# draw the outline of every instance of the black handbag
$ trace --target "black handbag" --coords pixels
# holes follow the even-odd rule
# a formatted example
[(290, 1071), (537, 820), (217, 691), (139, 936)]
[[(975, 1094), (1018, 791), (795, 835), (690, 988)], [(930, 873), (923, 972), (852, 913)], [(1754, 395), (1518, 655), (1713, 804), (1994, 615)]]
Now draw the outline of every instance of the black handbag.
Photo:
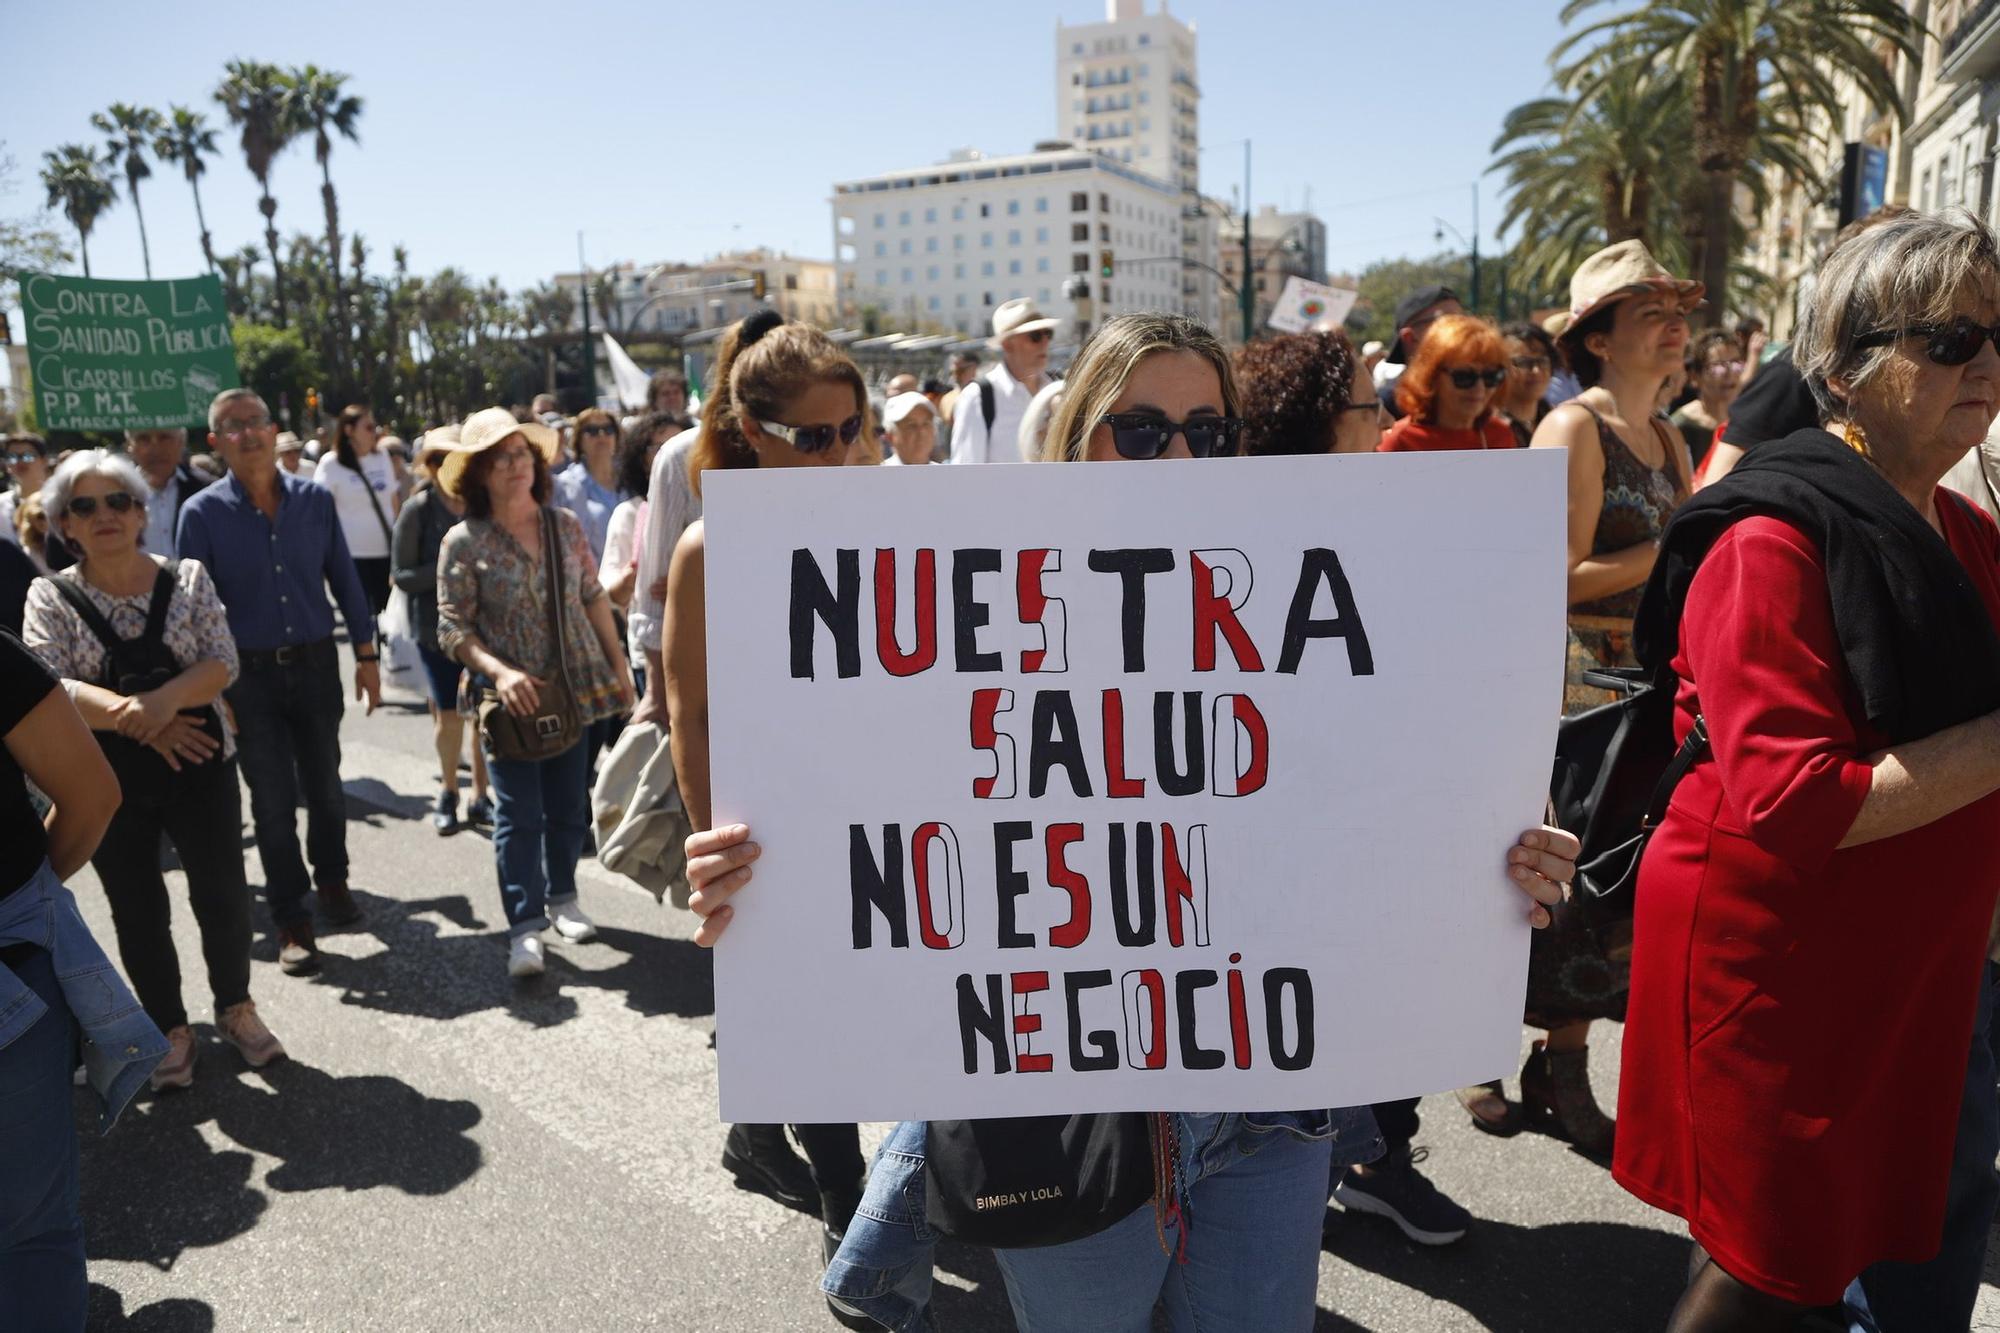
[(1144, 1112), (928, 1122), (926, 1138), (926, 1220), (933, 1230), (960, 1241), (995, 1248), (1027, 1248), (1060, 1244), (1104, 1231), (1156, 1196), (1157, 1118)]
[[(159, 688), (175, 678), (184, 668), (164, 642), (166, 620), (176, 588), (178, 564), (159, 567), (151, 594), (145, 626), (137, 638), (123, 639), (85, 593), (68, 578), (54, 577), (47, 580), (105, 649), (106, 663), (98, 684), (121, 695), (134, 696)], [(114, 731), (94, 733), (124, 792), (157, 796), (169, 789), (174, 772), (158, 752)], [(184, 710), (220, 747), (224, 734), (214, 705)]]
[(477, 715), (480, 729), (495, 759), (514, 761), (541, 761), (563, 753), (583, 739), (582, 717), (569, 680), (564, 632), (562, 556), (553, 513), (544, 506), (542, 513), (544, 563), (552, 639), (557, 665), (548, 682), (537, 687), (537, 707), (527, 716), (515, 716), (506, 706), (493, 684), (482, 684), (478, 693)]
[(1631, 915), (1639, 866), (1649, 837), (1663, 818), (1676, 785), (1709, 746), (1705, 719), (1697, 717), (1688, 736), (1677, 749), (1672, 738), (1673, 676), (1640, 667), (1585, 671), (1583, 683), (1616, 691), (1623, 697), (1560, 722), (1551, 794), (1555, 824), (1577, 835), (1582, 843), (1575, 880), (1577, 902), (1592, 925), (1605, 924)]

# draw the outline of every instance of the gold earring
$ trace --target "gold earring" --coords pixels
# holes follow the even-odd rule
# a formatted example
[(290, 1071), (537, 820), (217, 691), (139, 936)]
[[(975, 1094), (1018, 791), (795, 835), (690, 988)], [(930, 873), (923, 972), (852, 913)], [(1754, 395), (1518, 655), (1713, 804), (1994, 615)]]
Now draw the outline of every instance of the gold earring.
[(1872, 453), (1865, 433), (1858, 424), (1850, 420), (1843, 425), (1843, 440), (1848, 446), (1864, 458), (1872, 458)]

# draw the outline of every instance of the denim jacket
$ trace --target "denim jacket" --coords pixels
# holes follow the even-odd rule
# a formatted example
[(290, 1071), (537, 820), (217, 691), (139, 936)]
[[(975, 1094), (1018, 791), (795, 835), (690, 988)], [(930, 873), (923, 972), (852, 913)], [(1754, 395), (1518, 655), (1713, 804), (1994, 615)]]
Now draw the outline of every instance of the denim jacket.
[[(25, 943), (52, 954), (57, 980), (84, 1036), (83, 1055), (89, 1084), (99, 1101), (102, 1130), (109, 1128), (169, 1049), (165, 1038), (146, 1014), (95, 940), (78, 911), (76, 901), (45, 861), (25, 884), (0, 901), (0, 948)], [(48, 1005), (0, 962), (0, 1049), (8, 1046), (48, 1013)]]
[[(876, 1321), (892, 1333), (918, 1333), (935, 1328), (929, 1309), (934, 1249), (940, 1237), (926, 1223), (925, 1164), (926, 1122), (905, 1120), (894, 1127), (876, 1155), (861, 1204), (821, 1282), (822, 1292), (840, 1307)], [(1183, 1178), (1192, 1181), (1217, 1171), (1258, 1135), (1282, 1131), (1304, 1138), (1332, 1139), (1334, 1165), (1363, 1164), (1380, 1158), (1385, 1148), (1371, 1112), (1366, 1106), (1326, 1110), (1187, 1117), (1216, 1127), (1213, 1133), (1183, 1133)]]

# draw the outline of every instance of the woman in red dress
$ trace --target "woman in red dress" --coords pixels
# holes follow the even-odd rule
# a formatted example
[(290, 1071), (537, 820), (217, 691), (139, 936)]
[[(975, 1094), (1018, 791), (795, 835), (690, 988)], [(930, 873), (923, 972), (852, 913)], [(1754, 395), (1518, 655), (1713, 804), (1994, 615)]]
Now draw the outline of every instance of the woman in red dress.
[(2000, 529), (1937, 481), (1987, 431), (2000, 407), (2000, 246), (1982, 224), (1909, 215), (1875, 227), (1830, 254), (1793, 347), (1830, 426), (1769, 444), (1682, 509), (1665, 535), (1637, 630), (1642, 659), (1669, 662), (1678, 678), (1676, 740), (1702, 719), (1711, 747), (1680, 785), (1646, 856), (1640, 881), (1615, 1161), (1615, 1178), (1638, 1197), (1685, 1218), (1701, 1251), (1670, 1331), (1788, 1329), (1804, 1310), (1834, 1303), (1865, 1268), (1882, 1261), (1923, 1262), (1938, 1252), (1974, 1010), (2000, 865)]

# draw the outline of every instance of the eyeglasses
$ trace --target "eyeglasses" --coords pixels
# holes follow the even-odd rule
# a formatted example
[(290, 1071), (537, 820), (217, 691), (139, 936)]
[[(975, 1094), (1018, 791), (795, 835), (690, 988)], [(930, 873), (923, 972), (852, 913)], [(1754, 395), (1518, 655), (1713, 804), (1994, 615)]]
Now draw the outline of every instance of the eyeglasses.
[(1366, 411), (1380, 413), (1380, 399), (1347, 404), (1337, 411), (1344, 412)]
[(225, 438), (237, 438), (246, 433), (263, 429), (272, 424), (272, 418), (266, 414), (219, 423), (215, 432), (218, 436)]
[(863, 418), (857, 413), (838, 425), (820, 425), (796, 427), (761, 421), (755, 422), (762, 431), (782, 439), (797, 451), (807, 454), (817, 454), (829, 448), (837, 437), (843, 445), (850, 445), (859, 437)]
[(612, 425), (601, 423), (596, 423), (580, 428), (580, 434), (586, 437), (598, 435), (615, 436), (617, 430)]
[[(110, 512), (117, 514), (129, 513), (137, 502), (132, 494), (123, 490), (109, 492), (100, 498)], [(70, 515), (81, 518), (89, 518), (97, 511), (100, 497), (76, 496), (69, 500), (65, 511)]]
[(1212, 415), (1196, 416), (1182, 422), (1174, 422), (1161, 415), (1146, 413), (1115, 413), (1103, 415), (1099, 420), (1110, 428), (1115, 449), (1121, 457), (1131, 460), (1152, 460), (1164, 455), (1176, 433), (1183, 435), (1193, 457), (1227, 456), (1234, 453), (1242, 422), (1239, 418)]
[(1502, 384), (1507, 375), (1503, 367), (1490, 367), (1483, 370), (1477, 370), (1469, 368), (1455, 368), (1448, 371), (1448, 376), (1453, 386), (1461, 390), (1470, 390), (1477, 384), (1482, 383), (1489, 388), (1496, 388)]
[(8, 465), (23, 465), (41, 459), (42, 455), (34, 450), (26, 450), (22, 451), (8, 451), (6, 458)]
[(490, 452), (491, 462), (488, 466), (493, 469), (521, 464), (531, 464), (533, 455), (528, 448), (497, 448)]
[(1551, 358), (1544, 355), (1524, 355), (1513, 358), (1511, 363), (1514, 368), (1525, 373), (1535, 373), (1551, 371), (1552, 366)]
[(1965, 316), (1960, 316), (1946, 323), (1929, 322), (1912, 324), (1900, 330), (1879, 330), (1863, 335), (1855, 341), (1857, 349), (1891, 345), (1907, 338), (1922, 338), (1926, 340), (1925, 353), (1933, 363), (1942, 366), (1959, 366), (1971, 361), (1987, 341), (1995, 342), (1996, 351), (2000, 351), (2000, 324), (1985, 327)]

